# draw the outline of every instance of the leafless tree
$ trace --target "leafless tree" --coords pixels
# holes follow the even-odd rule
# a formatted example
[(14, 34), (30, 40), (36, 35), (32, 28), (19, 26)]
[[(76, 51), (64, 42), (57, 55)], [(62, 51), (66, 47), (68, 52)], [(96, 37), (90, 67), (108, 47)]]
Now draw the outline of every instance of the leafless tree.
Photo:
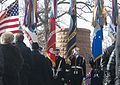
[[(42, 26), (43, 29), (41, 30), (44, 30), (45, 35), (44, 38), (45, 36), (45, 41), (46, 43), (49, 35), (49, 21), (50, 17), (49, 17), (51, 6), (50, 7), (50, 3), (51, 5), (50, 0), (44, 0), (44, 7), (41, 3), (41, 6), (39, 3), (39, 23), (37, 25), (38, 28)], [(93, 5), (92, 7), (92, 2), (89, 1), (91, 0), (89, 0), (85, 2), (83, 1), (79, 1), (75, 2), (77, 3), (77, 9), (78, 13), (77, 11), (77, 16), (79, 19), (83, 19), (83, 20), (87, 21), (89, 20), (85, 18), (81, 15), (84, 13), (92, 13), (92, 9)], [(57, 13), (56, 26), (59, 28), (61, 28), (61, 24), (60, 26), (59, 21), (60, 23), (59, 18), (60, 18), (66, 14), (68, 14), (68, 10), (64, 10), (67, 8), (65, 7), (69, 7), (69, 3), (70, 4), (68, 0), (58, 0), (57, 3)]]

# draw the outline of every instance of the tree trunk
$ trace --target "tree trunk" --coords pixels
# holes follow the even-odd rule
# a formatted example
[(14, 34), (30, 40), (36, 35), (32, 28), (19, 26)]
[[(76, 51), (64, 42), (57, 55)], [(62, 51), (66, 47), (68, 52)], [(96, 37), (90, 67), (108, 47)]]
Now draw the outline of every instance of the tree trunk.
[(118, 23), (117, 33), (116, 44), (116, 78), (115, 85), (120, 85), (120, 20)]
[(49, 33), (49, 29), (48, 18), (48, 2), (47, 1), (49, 0), (45, 0), (44, 2), (45, 6), (45, 11), (44, 9), (45, 16), (44, 14), (45, 18), (45, 20), (44, 18), (45, 22), (44, 24), (45, 34), (45, 40), (47, 44), (47, 42)]

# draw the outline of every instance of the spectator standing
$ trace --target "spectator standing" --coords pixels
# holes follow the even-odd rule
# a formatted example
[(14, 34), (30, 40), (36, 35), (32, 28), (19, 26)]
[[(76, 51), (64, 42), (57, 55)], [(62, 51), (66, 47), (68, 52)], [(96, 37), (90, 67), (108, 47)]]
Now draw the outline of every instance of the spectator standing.
[(2, 74), (3, 85), (20, 85), (19, 77), (19, 73), (22, 67), (23, 63), (23, 59), (18, 49), (17, 47), (16, 49), (16, 47), (12, 45), (12, 43), (14, 39), (14, 35), (10, 32), (6, 32), (2, 34), (1, 37), (1, 41), (0, 50), (2, 54), (0, 54), (1, 55), (0, 57), (3, 57), (4, 61), (4, 68)]
[(29, 47), (27, 47), (23, 41), (24, 39), (24, 35), (22, 33), (18, 33), (16, 36), (16, 41), (15, 46), (19, 48), (20, 52), (21, 52), (24, 59), (23, 67), (20, 73), (20, 75), (21, 85), (28, 85), (30, 73), (31, 71), (31, 66), (32, 62), (31, 55), (31, 51)]
[(46, 85), (47, 81), (47, 71), (46, 64), (45, 61), (46, 63), (45, 56), (40, 53), (39, 50), (40, 48), (37, 42), (33, 42), (32, 45), (32, 67), (30, 79), (30, 84), (28, 85)]

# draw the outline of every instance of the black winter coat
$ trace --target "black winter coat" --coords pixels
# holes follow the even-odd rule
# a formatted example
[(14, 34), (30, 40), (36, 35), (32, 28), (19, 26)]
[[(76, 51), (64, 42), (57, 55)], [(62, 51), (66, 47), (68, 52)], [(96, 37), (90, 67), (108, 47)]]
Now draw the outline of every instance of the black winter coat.
[(16, 46), (18, 47), (20, 52), (21, 52), (22, 55), (24, 60), (23, 67), (20, 73), (20, 77), (21, 83), (23, 85), (29, 85), (29, 78), (31, 71), (31, 67), (32, 61), (31, 56), (31, 52), (30, 48), (27, 47), (24, 42), (18, 41), (17, 41), (15, 45)]
[(47, 81), (47, 75), (48, 77), (47, 70), (49, 69), (47, 69), (45, 56), (41, 54), (40, 53), (38, 50), (33, 50), (32, 53), (32, 67), (30, 79), (30, 84), (28, 85), (46, 85)]
[(22, 67), (23, 63), (23, 59), (18, 49), (14, 46), (10, 44), (3, 44), (5, 45), (0, 45), (0, 49), (2, 49), (0, 51), (2, 51), (4, 59), (4, 67), (3, 80), (3, 84), (6, 85), (19, 85), (19, 73)]
[(32, 60), (31, 56), (31, 52), (30, 48), (27, 47), (24, 42), (17, 41), (15, 45), (17, 47), (18, 47), (24, 59), (24, 62), (22, 71), (26, 72), (25, 73), (25, 74), (29, 74), (29, 73), (31, 69)]

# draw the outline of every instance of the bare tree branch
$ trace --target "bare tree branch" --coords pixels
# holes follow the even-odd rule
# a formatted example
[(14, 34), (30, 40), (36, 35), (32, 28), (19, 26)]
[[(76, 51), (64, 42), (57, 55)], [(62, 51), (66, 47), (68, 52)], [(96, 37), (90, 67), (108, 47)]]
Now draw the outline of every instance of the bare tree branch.
[(69, 12), (65, 12), (60, 15), (56, 17), (59, 18), (68, 13)]

